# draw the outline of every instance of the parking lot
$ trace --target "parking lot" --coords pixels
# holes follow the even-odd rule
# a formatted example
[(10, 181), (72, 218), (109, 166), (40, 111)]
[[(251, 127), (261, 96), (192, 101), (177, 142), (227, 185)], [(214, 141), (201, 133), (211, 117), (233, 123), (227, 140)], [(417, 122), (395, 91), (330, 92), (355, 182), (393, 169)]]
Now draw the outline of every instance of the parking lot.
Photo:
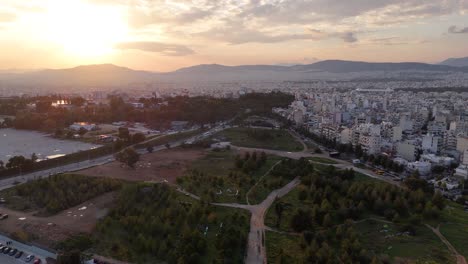
[[(16, 249), (23, 252), (22, 256), (19, 258), (15, 258), (17, 252), (12, 257), (8, 254), (4, 254), (3, 252), (0, 252), (0, 264), (9, 264), (30, 263), (34, 263), (35, 259), (40, 258), (41, 260), (41, 264), (47, 263), (45, 257), (51, 257), (56, 258), (55, 254), (33, 246), (28, 245), (12, 240), (7, 237), (0, 235), (0, 242), (3, 246), (7, 246), (11, 248)], [(28, 262), (26, 259), (28, 255), (34, 255), (34, 258)], [(6, 241), (11, 241), (11, 245), (6, 245)]]

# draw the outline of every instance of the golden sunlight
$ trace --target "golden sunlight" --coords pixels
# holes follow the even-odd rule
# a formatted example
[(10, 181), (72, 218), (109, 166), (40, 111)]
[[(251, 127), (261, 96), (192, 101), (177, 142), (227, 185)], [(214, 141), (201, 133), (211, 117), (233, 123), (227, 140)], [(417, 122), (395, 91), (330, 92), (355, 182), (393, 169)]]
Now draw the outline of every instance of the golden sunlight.
[(78, 0), (52, 0), (48, 9), (47, 18), (48, 38), (53, 42), (63, 47), (64, 51), (72, 56), (85, 58), (89, 58), (106, 55), (112, 52), (112, 48), (116, 43), (124, 40), (128, 33), (128, 27), (122, 14), (119, 10), (111, 7), (97, 6)]

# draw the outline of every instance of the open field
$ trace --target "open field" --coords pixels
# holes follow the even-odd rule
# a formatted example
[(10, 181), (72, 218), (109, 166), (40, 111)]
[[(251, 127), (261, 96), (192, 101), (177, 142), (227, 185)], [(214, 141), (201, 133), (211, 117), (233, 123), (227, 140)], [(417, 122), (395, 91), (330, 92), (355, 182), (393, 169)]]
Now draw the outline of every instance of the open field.
[(294, 137), (290, 135), (288, 131), (282, 130), (267, 129), (251, 128), (230, 128), (232, 129), (227, 129), (215, 135), (216, 137), (220, 137), (225, 138), (226, 141), (230, 141), (233, 145), (242, 147), (259, 148), (288, 151), (300, 151), (304, 149), (301, 143), (297, 141)]
[(140, 156), (140, 160), (137, 164), (135, 169), (124, 167), (122, 167), (120, 162), (114, 162), (80, 171), (77, 173), (84, 175), (102, 177), (108, 177), (117, 179), (121, 179), (129, 181), (153, 181), (158, 182), (166, 180), (171, 183), (175, 183), (176, 178), (183, 175), (187, 168), (191, 165), (193, 161), (205, 156), (205, 151), (201, 149), (191, 149), (175, 148), (147, 154)]
[(77, 141), (55, 139), (39, 132), (13, 129), (0, 129), (0, 160), (6, 161), (13, 156), (21, 155), (29, 158), (34, 152), (40, 159), (44, 159), (50, 156), (68, 154), (99, 147), (99, 145), (90, 144)]
[(355, 228), (361, 236), (361, 240), (367, 249), (377, 253), (387, 255), (393, 259), (401, 258), (416, 261), (436, 261), (436, 263), (455, 263), (455, 258), (452, 256), (447, 248), (431, 230), (423, 226), (417, 227), (415, 236), (411, 236), (400, 232), (398, 225), (391, 223), (384, 223), (372, 220), (368, 220), (355, 224)]
[(22, 212), (9, 209), (4, 207), (0, 207), (0, 213), (9, 215), (9, 217), (0, 222), (0, 231), (21, 240), (35, 242), (50, 247), (54, 247), (58, 243), (65, 240), (71, 236), (81, 233), (90, 233), (94, 228), (98, 220), (106, 215), (109, 210), (113, 205), (115, 193), (104, 194), (58, 213), (58, 214), (46, 217), (39, 217), (34, 215), (34, 212)]

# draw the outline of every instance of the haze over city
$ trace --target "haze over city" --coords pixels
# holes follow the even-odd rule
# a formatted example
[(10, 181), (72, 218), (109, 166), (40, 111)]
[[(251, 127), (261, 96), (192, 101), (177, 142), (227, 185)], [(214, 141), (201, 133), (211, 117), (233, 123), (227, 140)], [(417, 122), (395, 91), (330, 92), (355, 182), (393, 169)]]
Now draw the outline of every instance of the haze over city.
[(468, 264), (468, 0), (0, 0), (0, 264), (219, 264), (282, 264), (299, 263), (322, 264)]
[(336, 59), (378, 62), (396, 62), (411, 61), (437, 63), (449, 58), (468, 56), (468, 25), (466, 21), (468, 1), (464, 0), (347, 1), (334, 0), (292, 1), (211, 1), (207, 1), (85, 0), (47, 0), (43, 1), (5, 0), (0, 4), (0, 69), (26, 69), (67, 68), (80, 65), (110, 63), (139, 70), (158, 71), (170, 71), (187, 66), (216, 63), (227, 65), (260, 64), (308, 64), (319, 60)]

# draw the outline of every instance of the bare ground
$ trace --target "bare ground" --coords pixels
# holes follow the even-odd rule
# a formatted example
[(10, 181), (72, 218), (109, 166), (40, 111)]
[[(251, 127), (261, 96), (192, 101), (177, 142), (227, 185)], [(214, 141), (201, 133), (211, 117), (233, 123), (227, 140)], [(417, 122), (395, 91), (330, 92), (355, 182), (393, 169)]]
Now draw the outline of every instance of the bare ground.
[(0, 212), (10, 216), (6, 219), (0, 221), (0, 231), (7, 234), (20, 233), (26, 233), (33, 241), (49, 247), (51, 247), (58, 242), (64, 240), (72, 235), (80, 233), (90, 233), (95, 226), (99, 218), (104, 217), (111, 206), (114, 199), (115, 193), (108, 193), (93, 199), (49, 217), (42, 217), (34, 216), (35, 212), (28, 213), (16, 211), (1, 207)]
[(206, 151), (199, 149), (170, 149), (149, 154), (142, 155), (135, 169), (124, 167), (118, 162), (114, 162), (100, 166), (98, 166), (77, 172), (78, 173), (83, 175), (103, 177), (108, 177), (132, 181), (161, 181), (166, 180), (171, 183), (175, 183), (176, 178), (183, 175), (183, 174), (193, 161), (206, 155)]

